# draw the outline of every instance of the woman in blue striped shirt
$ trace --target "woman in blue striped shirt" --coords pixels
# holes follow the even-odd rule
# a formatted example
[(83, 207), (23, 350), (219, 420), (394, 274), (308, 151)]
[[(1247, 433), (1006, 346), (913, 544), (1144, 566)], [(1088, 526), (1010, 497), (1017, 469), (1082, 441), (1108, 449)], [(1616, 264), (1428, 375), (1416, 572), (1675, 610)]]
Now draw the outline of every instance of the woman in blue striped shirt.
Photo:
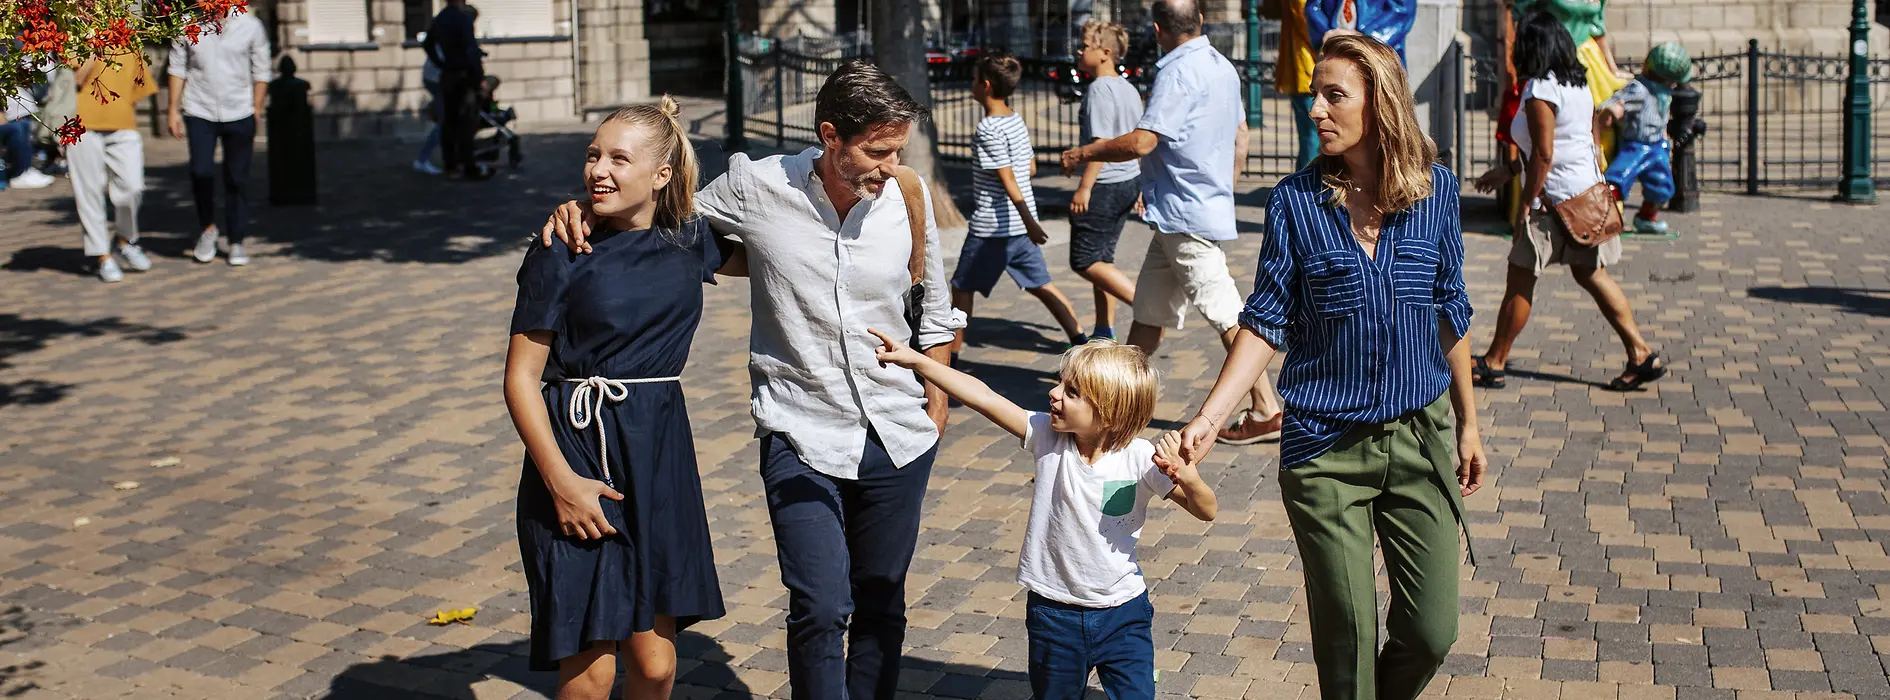
[[(1241, 318), (1243, 328), (1208, 400), (1184, 430), (1185, 456), (1196, 462), (1213, 445), (1215, 432), (1280, 347), (1287, 353), (1278, 384), (1286, 406), (1281, 455), (1281, 490), (1303, 563), (1314, 653), (1322, 695), (1325, 699), (1415, 699), (1431, 680), (1456, 637), (1461, 498), (1479, 489), (1486, 462), (1477, 429), (1467, 332), (1472, 310), (1464, 289), (1457, 177), (1434, 163), (1436, 150), (1416, 121), (1410, 90), (1395, 50), (1365, 35), (1347, 35), (1327, 40), (1313, 78), (1321, 157), (1274, 187), (1254, 291)], [(1374, 534), (1382, 542), (1391, 591), (1386, 644), (1379, 651), (1373, 577)]]

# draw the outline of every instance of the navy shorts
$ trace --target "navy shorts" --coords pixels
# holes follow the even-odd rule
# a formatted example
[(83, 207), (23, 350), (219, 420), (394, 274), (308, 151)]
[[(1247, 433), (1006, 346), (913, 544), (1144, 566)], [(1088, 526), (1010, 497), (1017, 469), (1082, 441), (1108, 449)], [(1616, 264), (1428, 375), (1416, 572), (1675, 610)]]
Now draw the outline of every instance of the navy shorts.
[(1092, 186), (1089, 207), (1082, 215), (1071, 215), (1070, 265), (1073, 270), (1082, 271), (1097, 263), (1113, 263), (1119, 237), (1140, 193), (1140, 178), (1116, 183), (1099, 183)]
[(1024, 235), (998, 238), (967, 237), (961, 250), (951, 282), (953, 290), (975, 292), (988, 297), (1001, 276), (1006, 272), (1023, 289), (1036, 289), (1052, 283), (1040, 247)]

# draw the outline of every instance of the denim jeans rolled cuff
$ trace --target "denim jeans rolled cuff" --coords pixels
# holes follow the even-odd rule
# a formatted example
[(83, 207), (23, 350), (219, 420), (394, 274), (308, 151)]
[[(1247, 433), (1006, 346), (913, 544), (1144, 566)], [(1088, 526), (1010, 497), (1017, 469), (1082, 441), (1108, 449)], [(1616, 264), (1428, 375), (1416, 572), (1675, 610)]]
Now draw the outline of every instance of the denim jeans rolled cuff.
[(922, 507), (937, 446), (906, 466), (898, 467), (875, 432), (870, 430), (856, 480), (831, 477), (809, 467), (787, 434), (773, 433), (761, 439), (761, 474), (774, 533), (783, 584), (789, 591), (787, 646), (790, 691), (794, 700), (892, 700), (896, 694), (906, 625), (905, 580), (916, 546)]
[(1028, 597), (1026, 613), (1030, 682), (1035, 700), (1080, 700), (1085, 696), (1090, 671), (1094, 670), (1111, 700), (1153, 700), (1156, 691), (1152, 629), (1153, 608), (1146, 592), (1114, 607), (1093, 608), (1056, 601), (1031, 592)]

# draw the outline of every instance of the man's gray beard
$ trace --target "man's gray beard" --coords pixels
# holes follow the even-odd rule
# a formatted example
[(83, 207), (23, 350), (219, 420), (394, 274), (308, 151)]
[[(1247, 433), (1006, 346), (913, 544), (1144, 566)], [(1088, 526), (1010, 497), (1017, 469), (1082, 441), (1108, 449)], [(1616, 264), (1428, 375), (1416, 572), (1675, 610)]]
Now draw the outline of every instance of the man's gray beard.
[(874, 190), (864, 185), (859, 185), (854, 188), (854, 192), (864, 201), (870, 202), (875, 200), (885, 191), (885, 183), (882, 182), (879, 190)]

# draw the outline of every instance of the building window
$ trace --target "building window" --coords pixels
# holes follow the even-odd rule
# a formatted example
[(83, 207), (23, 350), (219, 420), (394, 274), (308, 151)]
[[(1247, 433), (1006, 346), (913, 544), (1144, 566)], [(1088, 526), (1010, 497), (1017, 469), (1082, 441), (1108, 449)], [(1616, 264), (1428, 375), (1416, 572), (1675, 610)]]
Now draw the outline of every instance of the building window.
[(308, 31), (307, 41), (311, 44), (343, 44), (364, 43), (371, 42), (369, 6), (365, 0), (309, 0), (306, 6)]
[[(556, 11), (552, 0), (477, 0), (473, 3), (479, 13), (476, 25), (478, 35), (482, 37), (538, 37), (554, 35), (554, 25), (563, 17)], [(555, 6), (563, 7), (564, 3), (560, 2)]]
[(431, 20), (435, 13), (432, 0), (402, 0), (403, 12), (404, 38), (408, 40), (420, 40), (429, 27)]

